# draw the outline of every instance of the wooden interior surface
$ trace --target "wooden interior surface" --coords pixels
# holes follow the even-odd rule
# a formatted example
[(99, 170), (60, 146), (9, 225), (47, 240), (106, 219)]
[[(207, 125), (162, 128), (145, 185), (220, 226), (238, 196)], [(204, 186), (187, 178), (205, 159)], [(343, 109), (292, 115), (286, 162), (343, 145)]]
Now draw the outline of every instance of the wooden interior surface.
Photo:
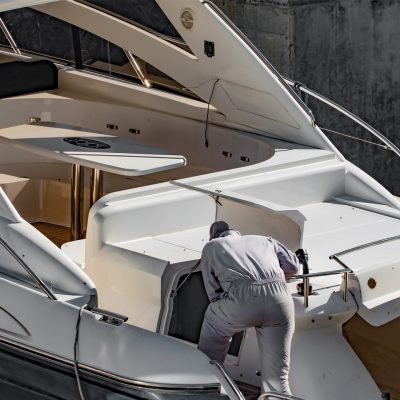
[(37, 223), (32, 223), (32, 225), (59, 247), (66, 242), (70, 241), (70, 228), (68, 227), (57, 225), (41, 222), (35, 222)]
[(343, 328), (344, 335), (377, 383), (382, 393), (390, 393), (390, 400), (400, 400), (400, 317), (378, 328), (368, 324), (357, 313)]

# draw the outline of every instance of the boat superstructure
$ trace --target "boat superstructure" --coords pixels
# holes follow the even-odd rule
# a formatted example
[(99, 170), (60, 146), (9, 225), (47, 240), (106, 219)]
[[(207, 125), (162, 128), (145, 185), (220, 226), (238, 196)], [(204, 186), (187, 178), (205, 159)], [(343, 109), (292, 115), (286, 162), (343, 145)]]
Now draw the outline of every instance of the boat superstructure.
[[(134, 396), (144, 387), (156, 393), (168, 390), (167, 380), (178, 397), (187, 389), (193, 396), (238, 396), (221, 370), (195, 349), (207, 300), (199, 271), (192, 271), (207, 240), (208, 227), (214, 220), (225, 220), (244, 234), (272, 235), (293, 250), (304, 248), (308, 251), (309, 274), (302, 273), (289, 283), (296, 306), (296, 330), (293, 342), (291, 381), (293, 395), (306, 399), (379, 399), (383, 390), (399, 395), (395, 380), (380, 375), (381, 368), (393, 369), (400, 364), (398, 350), (389, 363), (379, 359), (377, 368), (367, 363), (368, 370), (351, 346), (358, 348), (362, 334), (356, 330), (362, 320), (370, 326), (398, 329), (400, 312), (399, 265), (400, 202), (377, 182), (345, 159), (318, 127), (311, 112), (288, 84), (211, 2), (196, 0), (156, 0), (157, 5), (176, 30), (178, 40), (150, 30), (109, 8), (102, 1), (62, 0), (58, 1), (2, 2), (0, 15), (10, 50), (0, 52), (0, 77), (4, 81), (0, 112), (0, 169), (4, 192), (0, 206), (5, 260), (11, 257), (31, 269), (43, 294), (29, 286), (33, 278), (23, 279), (3, 265), (1, 279), (7, 301), (2, 299), (1, 342), (7, 356), (14, 351), (21, 358), (44, 353), (62, 369), (72, 365), (76, 317), (81, 307), (89, 303), (111, 311), (83, 311), (80, 339), (84, 349), (79, 357), (88, 393), (95, 397), (98, 376), (109, 379), (109, 390), (123, 390), (115, 382), (132, 385), (125, 395)], [(88, 216), (84, 212), (86, 238), (65, 243), (62, 253), (24, 220), (70, 226), (70, 165), (30, 150), (66, 131), (101, 141), (99, 135), (155, 147), (186, 157), (186, 166), (154, 172), (147, 157), (146, 172), (135, 176), (104, 172), (102, 197), (92, 205)], [(75, 53), (73, 62), (62, 62), (47, 54), (46, 72), (42, 71), (44, 57), (11, 41), (18, 27), (9, 22), (17, 7), (27, 7), (35, 18), (49, 18), (69, 26)], [(225, 366), (230, 376), (242, 385), (256, 388), (260, 386), (258, 350), (254, 331), (250, 330), (234, 337)], [(84, 45), (89, 33), (105, 40), (125, 56), (119, 64), (107, 64), (103, 59), (86, 59)], [(362, 343), (379, 347), (384, 338), (378, 329)], [(84, 209), (89, 208), (89, 176), (83, 180)], [(86, 157), (87, 151), (66, 146), (64, 154)], [(35, 321), (35, 312), (21, 306), (22, 297), (42, 315)], [(57, 321), (57, 330), (41, 336), (39, 329), (53, 325)], [(111, 158), (113, 150), (97, 148), (98, 154)], [(303, 296), (296, 291), (298, 282), (307, 289)], [(384, 349), (397, 348), (393, 340)], [(32, 377), (40, 369), (31, 367)], [(12, 71), (6, 78), (1, 71)]]

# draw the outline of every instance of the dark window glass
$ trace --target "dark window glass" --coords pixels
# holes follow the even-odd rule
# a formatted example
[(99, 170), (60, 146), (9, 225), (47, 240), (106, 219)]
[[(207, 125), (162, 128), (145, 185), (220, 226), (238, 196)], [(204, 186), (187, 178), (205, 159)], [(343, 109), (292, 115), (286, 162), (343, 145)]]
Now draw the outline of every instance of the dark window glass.
[(112, 72), (117, 72), (121, 69), (125, 69), (130, 75), (132, 73), (130, 65), (128, 60), (122, 49), (107, 41), (89, 32), (80, 29), (80, 35), (82, 55), (83, 64), (87, 66), (93, 67)]
[(112, 0), (114, 1), (106, 0), (85, 0), (84, 2), (92, 4), (102, 8), (136, 23), (142, 25), (162, 34), (176, 38), (180, 38), (178, 33), (160, 8), (154, 0)]
[[(24, 8), (1, 13), (0, 15), (19, 48), (24, 51), (42, 55), (56, 60), (75, 65), (75, 59), (72, 29), (72, 25), (58, 19), (28, 8)], [(99, 72), (140, 83), (138, 75), (128, 59), (123, 49), (83, 29), (79, 29), (79, 35), (82, 57), (83, 67), (93, 69)], [(135, 58), (140, 70), (151, 86), (195, 97), (190, 91), (184, 90), (181, 85), (158, 70), (136, 57)], [(136, 2), (132, 0), (125, 1), (114, 2), (132, 6), (125, 8), (135, 14), (134, 10), (136, 5), (138, 15), (146, 15), (149, 19), (153, 11), (157, 13), (158, 5), (146, 2), (146, 6), (140, 1)], [(112, 8), (116, 6), (113, 2), (93, 0), (93, 3), (105, 3)], [(1, 44), (8, 46), (8, 42), (0, 29)], [(173, 34), (169, 29), (164, 30), (160, 29), (164, 33)]]
[(2, 31), (0, 29), (0, 45), (5, 46), (9, 46), (9, 43)]
[[(138, 76), (127, 57), (125, 53), (122, 49), (107, 41), (93, 34), (80, 29), (80, 35), (82, 54), (82, 58), (84, 67), (94, 69), (103, 73), (141, 82)], [(141, 72), (144, 76), (151, 86), (181, 93), (195, 97), (190, 91), (186, 90), (182, 91), (184, 87), (156, 68), (145, 62), (139, 58), (133, 55)]]
[(45, 55), (69, 62), (74, 61), (74, 56), (71, 25), (58, 19), (29, 8), (14, 10), (1, 13), (0, 15), (19, 48), (22, 50)]
[[(198, 343), (205, 312), (209, 304), (209, 300), (206, 293), (201, 273), (193, 273), (188, 279), (186, 275), (181, 276), (176, 287), (182, 285), (176, 294), (173, 301), (173, 308), (168, 331), (168, 335), (193, 343)], [(239, 357), (240, 347), (244, 337), (244, 332), (239, 332), (234, 335), (232, 339), (228, 354)]]

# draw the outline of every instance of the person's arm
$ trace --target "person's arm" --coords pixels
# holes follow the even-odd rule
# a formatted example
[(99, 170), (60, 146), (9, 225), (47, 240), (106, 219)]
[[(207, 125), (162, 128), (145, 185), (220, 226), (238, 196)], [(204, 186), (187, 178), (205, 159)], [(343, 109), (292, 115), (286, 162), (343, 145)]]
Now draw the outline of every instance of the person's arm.
[(201, 262), (201, 269), (204, 283), (207, 294), (210, 301), (211, 302), (218, 300), (223, 292), (223, 290), (216, 276), (215, 275), (214, 270), (211, 264), (208, 260), (206, 253), (207, 253), (207, 249), (203, 250)]
[(281, 269), (284, 271), (285, 277), (287, 279), (291, 278), (292, 276), (296, 275), (299, 269), (300, 265), (299, 261), (295, 253), (294, 253), (288, 249), (282, 244), (275, 239), (271, 239), (274, 245), (276, 254), (278, 258)]

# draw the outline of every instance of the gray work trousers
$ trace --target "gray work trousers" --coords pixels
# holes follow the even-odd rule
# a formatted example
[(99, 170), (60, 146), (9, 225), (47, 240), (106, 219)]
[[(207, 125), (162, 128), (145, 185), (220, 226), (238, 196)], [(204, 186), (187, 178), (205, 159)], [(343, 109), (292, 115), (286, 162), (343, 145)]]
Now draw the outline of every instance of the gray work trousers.
[(289, 372), (291, 342), (294, 330), (294, 304), (285, 282), (261, 283), (252, 283), (244, 280), (234, 282), (224, 297), (214, 302), (210, 303), (206, 311), (201, 331), (199, 343), (199, 349), (212, 359), (223, 363), (229, 349), (231, 337), (236, 333), (255, 326), (261, 359), (262, 392), (275, 391), (291, 395), (288, 378)]

